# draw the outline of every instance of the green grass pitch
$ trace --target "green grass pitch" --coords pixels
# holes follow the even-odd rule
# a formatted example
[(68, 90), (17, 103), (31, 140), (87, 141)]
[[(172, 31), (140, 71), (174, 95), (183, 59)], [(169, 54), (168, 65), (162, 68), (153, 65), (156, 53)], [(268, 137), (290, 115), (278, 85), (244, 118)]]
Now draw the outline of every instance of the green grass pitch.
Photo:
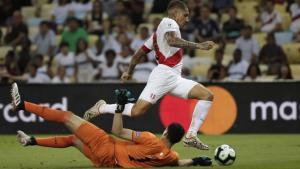
[[(202, 139), (210, 145), (210, 151), (201, 151), (191, 148), (186, 148), (180, 143), (173, 148), (180, 154), (181, 158), (188, 158), (201, 155), (207, 155), (213, 158), (214, 150), (218, 145), (226, 143), (230, 145), (235, 149), (237, 156), (235, 163), (231, 166), (218, 166), (214, 161), (214, 166), (211, 168), (218, 169), (300, 169), (300, 135), (253, 135), (249, 134), (245, 135), (233, 135), (211, 136), (202, 136)], [(58, 149), (44, 148), (36, 146), (23, 148), (16, 141), (15, 136), (11, 135), (0, 135), (0, 169), (39, 169), (44, 168), (51, 169), (90, 168), (94, 168), (88, 160), (78, 151), (74, 148)], [(204, 168), (202, 167), (189, 167), (192, 168)], [(185, 167), (174, 167), (177, 168), (187, 168)]]

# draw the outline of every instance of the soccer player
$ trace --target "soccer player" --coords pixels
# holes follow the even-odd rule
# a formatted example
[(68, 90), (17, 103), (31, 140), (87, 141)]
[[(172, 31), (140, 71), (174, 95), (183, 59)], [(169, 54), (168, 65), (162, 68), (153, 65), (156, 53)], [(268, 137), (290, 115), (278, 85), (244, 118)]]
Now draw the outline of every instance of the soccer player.
[[(198, 131), (206, 117), (211, 106), (213, 98), (213, 93), (199, 83), (181, 77), (182, 61), (182, 48), (210, 50), (215, 44), (211, 41), (200, 43), (194, 43), (181, 39), (180, 27), (183, 27), (189, 20), (189, 10), (184, 2), (177, 0), (173, 0), (168, 5), (167, 11), (168, 17), (163, 18), (156, 30), (138, 51), (134, 54), (128, 69), (121, 77), (124, 82), (130, 79), (134, 71), (135, 66), (139, 63), (141, 57), (145, 57), (147, 53), (154, 50), (158, 64), (153, 70), (150, 75), (146, 86), (135, 104), (130, 103), (126, 105), (123, 114), (128, 116), (135, 117), (143, 115), (146, 111), (162, 97), (167, 94), (171, 94), (182, 98), (191, 99), (197, 99), (198, 101), (194, 109), (191, 123), (188, 131), (184, 138), (184, 142), (185, 146), (195, 147), (202, 150), (207, 150), (208, 146), (200, 141), (197, 135)], [(107, 104), (103, 101), (101, 101), (85, 113), (84, 118), (88, 120), (101, 114), (102, 113), (115, 113), (116, 104)]]
[[(149, 132), (139, 132), (123, 128), (122, 115), (121, 113), (126, 105), (122, 104), (117, 106), (122, 109), (117, 109), (113, 120), (112, 133), (119, 137), (127, 140), (128, 141), (118, 140), (110, 136), (98, 127), (68, 111), (63, 111), (52, 109), (34, 104), (29, 102), (23, 101), (19, 93), (17, 84), (13, 83), (11, 91), (13, 110), (24, 110), (35, 114), (43, 118), (48, 121), (63, 123), (74, 135), (66, 136), (61, 136), (46, 138), (39, 138), (31, 137), (19, 130), (17, 136), (19, 142), (24, 146), (33, 145), (37, 145), (47, 147), (63, 148), (73, 146), (77, 148), (97, 167), (123, 167), (128, 168), (141, 167), (176, 166), (176, 165), (183, 166), (199, 165), (208, 166), (212, 163), (210, 158), (206, 157), (198, 157), (191, 159), (179, 160), (178, 154), (174, 151), (170, 150), (172, 146), (180, 141), (184, 134), (184, 130), (180, 124), (173, 123), (167, 127), (161, 138), (156, 137), (155, 135)], [(122, 99), (124, 92), (118, 96), (118, 100), (125, 100), (128, 98)], [(120, 101), (117, 101), (119, 105)]]

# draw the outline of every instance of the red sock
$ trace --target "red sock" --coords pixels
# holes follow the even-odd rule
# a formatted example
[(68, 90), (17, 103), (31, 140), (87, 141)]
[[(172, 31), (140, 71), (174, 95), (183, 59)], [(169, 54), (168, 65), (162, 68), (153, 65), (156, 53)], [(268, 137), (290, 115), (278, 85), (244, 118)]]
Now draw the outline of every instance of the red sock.
[(67, 121), (70, 117), (72, 113), (67, 111), (63, 111), (54, 109), (50, 109), (50, 108), (38, 105), (28, 102), (24, 102), (25, 106), (25, 110), (29, 112), (33, 113), (43, 118), (48, 121), (58, 122), (63, 123)]
[(75, 138), (75, 136), (74, 135), (71, 135), (67, 136), (59, 136), (44, 138), (35, 138), (37, 145), (46, 147), (59, 148), (64, 148), (69, 147), (74, 145), (73, 142)]

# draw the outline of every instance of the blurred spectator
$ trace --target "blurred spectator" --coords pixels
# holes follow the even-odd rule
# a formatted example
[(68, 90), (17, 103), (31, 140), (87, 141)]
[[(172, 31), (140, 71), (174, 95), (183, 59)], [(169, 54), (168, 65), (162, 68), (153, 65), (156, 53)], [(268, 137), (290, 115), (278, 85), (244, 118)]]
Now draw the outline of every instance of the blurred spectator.
[(22, 75), (25, 71), (29, 62), (30, 62), (31, 58), (32, 58), (31, 55), (30, 48), (31, 50), (31, 43), (29, 39), (25, 39), (27, 40), (22, 41), (21, 45), (21, 49), (19, 53), (17, 54), (18, 56), (18, 63), (20, 70), (20, 71)]
[(69, 51), (69, 47), (68, 43), (64, 42), (60, 44), (60, 52), (55, 56), (54, 61), (59, 67), (64, 67), (66, 72), (66, 76), (70, 78), (74, 77), (75, 73), (75, 58), (74, 53)]
[(95, 56), (96, 56), (96, 60), (99, 62), (103, 62), (105, 60), (104, 57), (104, 41), (103, 43), (102, 39), (99, 38), (95, 44), (91, 49)]
[[(195, 51), (193, 50), (187, 49), (183, 49), (182, 67), (182, 76), (187, 77), (189, 77), (191, 74), (192, 69), (194, 65), (194, 60), (198, 58), (195, 58)], [(156, 58), (153, 62), (152, 60), (153, 63), (157, 64)]]
[(252, 36), (252, 31), (253, 33), (252, 27), (248, 25), (249, 26), (245, 26), (242, 31), (242, 36), (236, 40), (236, 44), (237, 48), (241, 50), (242, 52), (242, 60), (244, 60), (250, 63), (252, 62), (256, 62), (257, 57), (259, 53), (259, 44), (255, 38), (253, 37)]
[(140, 62), (135, 68), (134, 72), (132, 76), (132, 79), (136, 81), (136, 82), (143, 83), (147, 82), (148, 78), (152, 71), (156, 66), (153, 62), (149, 62), (147, 57), (142, 57)]
[(131, 41), (127, 35), (126, 33), (120, 33), (116, 35), (116, 38), (113, 34), (107, 35), (109, 36), (104, 36), (102, 40), (105, 42), (104, 48), (104, 52), (105, 51), (109, 49), (113, 49), (117, 54), (120, 54), (122, 50), (122, 46), (126, 46), (130, 45)]
[(293, 79), (293, 78), (290, 67), (288, 64), (282, 64), (280, 68), (280, 71), (279, 71), (277, 79), (280, 80), (289, 80)]
[(231, 42), (237, 39), (241, 34), (241, 30), (243, 29), (244, 25), (244, 21), (241, 19), (237, 18), (237, 8), (235, 6), (233, 6), (228, 9), (229, 20), (224, 23), (223, 26), (223, 32), (225, 35), (226, 40)]
[(136, 26), (137, 26), (142, 23), (143, 23), (144, 6), (144, 0), (132, 0), (128, 1), (128, 2), (130, 6), (130, 16), (132, 23)]
[(294, 33), (297, 41), (300, 41), (300, 0), (296, 0), (296, 2), (291, 5), (290, 9), (290, 13), (292, 18), (292, 22), (290, 26), (290, 30)]
[(20, 76), (10, 75), (8, 76), (11, 80), (16, 81), (24, 81), (30, 84), (43, 83), (47, 83), (51, 82), (51, 80), (47, 74), (42, 74), (37, 72), (38, 66), (36, 64), (32, 63), (29, 63), (27, 69), (28, 69), (28, 73), (26, 73)]
[(208, 71), (207, 78), (210, 81), (219, 81), (223, 80), (226, 76), (226, 67), (222, 64), (223, 60), (223, 54), (224, 56), (223, 50), (219, 49), (215, 51), (215, 64), (214, 64), (210, 67)]
[(123, 72), (127, 70), (131, 61), (132, 56), (133, 52), (131, 48), (127, 45), (123, 45), (122, 48), (122, 50), (120, 54), (116, 59), (116, 61), (119, 72)]
[(48, 74), (48, 66), (45, 64), (43, 55), (39, 54), (35, 56), (33, 60), (32, 60), (35, 65), (37, 65), (38, 69), (37, 68), (37, 73), (46, 74)]
[(248, 62), (242, 59), (242, 51), (239, 49), (234, 50), (233, 59), (230, 63), (228, 67), (228, 79), (231, 80), (242, 80), (245, 76), (247, 72), (249, 64)]
[(220, 31), (218, 25), (216, 21), (210, 18), (210, 8), (207, 6), (202, 6), (201, 11), (201, 17), (196, 20), (195, 21), (196, 32), (196, 36), (197, 40), (201, 42), (209, 40), (213, 40), (217, 38), (219, 34)]
[(32, 17), (28, 18), (26, 22), (28, 27), (35, 27), (40, 25), (40, 24), (43, 20), (41, 17), (42, 7), (40, 6), (38, 6), (34, 9), (36, 9), (35, 12), (34, 17)]
[(101, 23), (102, 25), (103, 20), (108, 18), (108, 16), (104, 11), (103, 13), (103, 8), (102, 1), (100, 0), (95, 0), (93, 3), (92, 10), (90, 16), (92, 18), (88, 19), (89, 25), (88, 23), (89, 32), (93, 34), (98, 34), (102, 33), (102, 28), (103, 30)]
[(246, 76), (244, 80), (247, 81), (259, 81), (263, 80), (261, 78), (261, 72), (259, 67), (258, 64), (253, 64), (253, 63), (249, 65)]
[(153, 32), (155, 32), (162, 19), (158, 17), (157, 17), (155, 18), (154, 19), (152, 23), (153, 27), (152, 33)]
[(28, 29), (27, 25), (23, 22), (23, 17), (20, 11), (15, 11), (13, 14), (12, 18), (12, 22), (8, 25), (7, 32), (7, 33), (4, 38), (5, 43), (14, 47), (21, 44), (24, 40), (28, 39)]
[(69, 8), (69, 0), (58, 0), (58, 2), (57, 6), (55, 6), (51, 12), (52, 20), (54, 22), (58, 25), (63, 25), (68, 17), (70, 9)]
[(264, 9), (263, 10), (258, 19), (261, 24), (260, 30), (263, 32), (281, 31), (282, 29), (282, 19), (281, 14), (277, 11), (275, 9), (275, 2), (272, 0), (266, 0)]
[(7, 20), (11, 15), (12, 17), (13, 12), (15, 11), (14, 6), (12, 0), (2, 0), (2, 3), (0, 0), (0, 26), (4, 26), (6, 24)]
[(212, 11), (219, 14), (220, 16), (223, 12), (224, 13), (231, 7), (232, 7), (234, 2), (232, 1), (234, 0), (212, 0)]
[(116, 60), (116, 54), (114, 50), (110, 49), (105, 52), (105, 58), (104, 62), (103, 62), (99, 65), (98, 70), (94, 77), (95, 80), (118, 80), (120, 76), (120, 72), (118, 70)]
[(77, 43), (76, 53), (75, 54), (76, 72), (76, 78), (77, 82), (82, 83), (88, 83), (92, 81), (94, 69), (94, 65), (97, 64), (96, 61), (96, 57), (90, 49), (88, 49), (88, 45), (87, 41), (82, 38), (80, 38)]
[(139, 31), (139, 36), (135, 37), (133, 41), (131, 42), (130, 46), (132, 50), (137, 51), (145, 42), (149, 37), (149, 29), (147, 27), (143, 26), (142, 27), (141, 26), (139, 30), (138, 33)]
[(30, 6), (31, 4), (31, 0), (1, 0), (0, 3), (0, 26), (4, 26), (8, 21), (12, 15), (13, 15), (14, 11), (19, 10), (24, 6)]
[(93, 4), (91, 0), (74, 0), (69, 6), (70, 16), (72, 16), (78, 19), (79, 20), (83, 21), (87, 19), (88, 13), (90, 13), (92, 9), (92, 6)]
[(16, 76), (21, 74), (19, 67), (17, 63), (17, 58), (14, 52), (15, 51), (8, 51), (5, 57), (5, 61), (4, 64), (6, 71), (9, 75), (13, 75)]
[(277, 74), (281, 64), (287, 62), (287, 58), (286, 55), (281, 47), (282, 46), (277, 45), (276, 42), (275, 38), (274, 33), (269, 33), (266, 39), (267, 43), (264, 45), (259, 54), (259, 63), (267, 64), (269, 68), (268, 69), (268, 74)]
[(115, 10), (112, 10), (114, 7), (116, 0), (101, 0), (103, 5), (103, 11), (108, 14), (109, 18), (113, 15), (114, 11)]
[(88, 35), (86, 31), (81, 27), (80, 28), (79, 21), (75, 18), (69, 18), (67, 22), (68, 24), (68, 30), (65, 30), (62, 34), (62, 42), (68, 42), (70, 51), (75, 52), (76, 50), (76, 45), (79, 39), (82, 38), (86, 41), (88, 40)]
[(31, 84), (32, 83), (50, 83), (51, 81), (51, 80), (47, 74), (38, 73), (38, 66), (35, 64), (31, 63), (30, 65), (29, 63), (28, 69), (29, 73), (25, 76), (27, 76), (27, 83)]
[(52, 79), (52, 83), (57, 84), (66, 84), (70, 83), (70, 79), (66, 76), (66, 70), (64, 66), (59, 66), (57, 70), (57, 75)]
[(39, 32), (34, 36), (33, 41), (34, 44), (37, 45), (37, 54), (41, 54), (45, 56), (52, 57), (54, 54), (54, 52), (56, 44), (55, 38), (55, 34), (50, 28), (49, 22), (45, 21), (43, 21), (42, 23), (41, 21), (39, 28)]
[(151, 13), (164, 13), (166, 11), (168, 3), (172, 0), (154, 0), (153, 5), (151, 11)]

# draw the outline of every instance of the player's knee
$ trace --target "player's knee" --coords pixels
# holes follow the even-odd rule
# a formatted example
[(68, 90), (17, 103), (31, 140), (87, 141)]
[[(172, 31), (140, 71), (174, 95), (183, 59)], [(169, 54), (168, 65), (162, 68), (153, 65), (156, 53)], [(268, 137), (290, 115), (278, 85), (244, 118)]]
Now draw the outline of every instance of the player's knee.
[(139, 117), (145, 113), (141, 110), (137, 109), (133, 107), (133, 109), (131, 111), (131, 117)]
[(206, 93), (203, 97), (203, 98), (200, 99), (208, 101), (213, 101), (214, 97), (214, 94), (209, 90), (208, 89)]

